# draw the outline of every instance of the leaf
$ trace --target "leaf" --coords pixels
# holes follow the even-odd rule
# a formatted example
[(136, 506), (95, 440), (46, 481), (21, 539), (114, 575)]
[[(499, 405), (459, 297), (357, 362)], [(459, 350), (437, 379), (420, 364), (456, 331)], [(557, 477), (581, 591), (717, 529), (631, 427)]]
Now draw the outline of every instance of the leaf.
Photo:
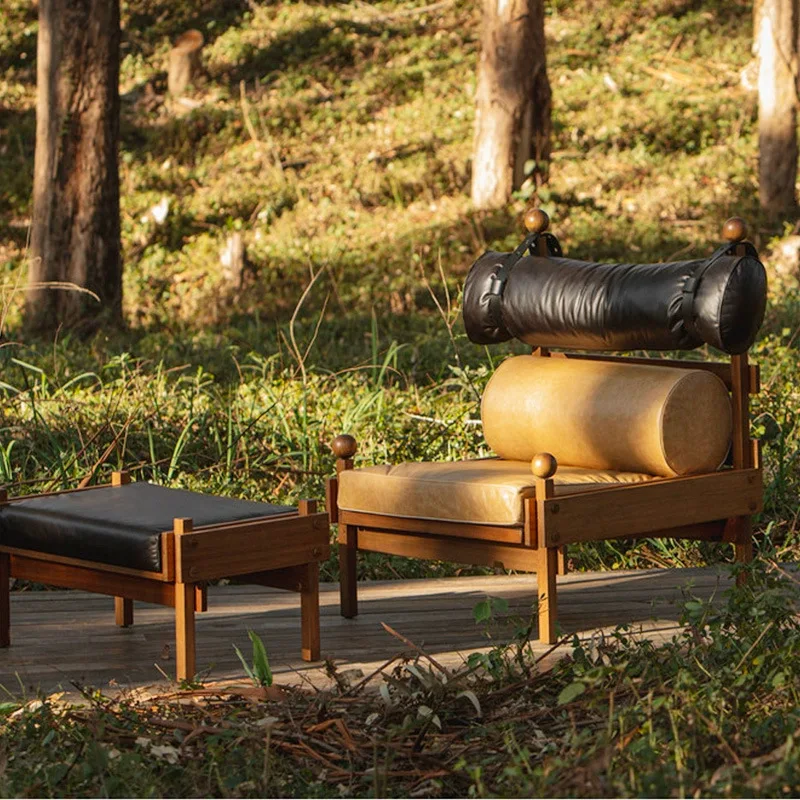
[(250, 668), (245, 658), (238, 647), (234, 643), (233, 647), (246, 673), (253, 683), (258, 684), (256, 677)]
[(496, 613), (500, 613), (503, 614), (509, 612), (509, 604), (507, 599), (500, 597), (491, 598), (491, 602), (493, 609)]
[(570, 703), (582, 694), (586, 688), (585, 684), (578, 682), (573, 682), (564, 688), (560, 693), (557, 701), (559, 705), (564, 705)]
[(0, 705), (0, 717), (7, 715), (19, 709), (21, 704), (17, 702), (2, 702)]
[(260, 637), (252, 630), (247, 631), (253, 645), (253, 664), (255, 675), (260, 686), (271, 686), (273, 682), (273, 677), (265, 647)]
[(480, 623), (485, 622), (491, 618), (491, 607), (490, 600), (487, 598), (476, 604), (473, 610), (473, 616), (476, 623)]
[(476, 711), (477, 716), (480, 717), (482, 716), (482, 712), (479, 700), (475, 694), (472, 690), (464, 690), (457, 695), (457, 698), (464, 697), (470, 701), (474, 707)]
[(388, 686), (384, 683), (379, 686), (379, 692), (382, 698), (387, 706), (392, 706), (392, 701)]

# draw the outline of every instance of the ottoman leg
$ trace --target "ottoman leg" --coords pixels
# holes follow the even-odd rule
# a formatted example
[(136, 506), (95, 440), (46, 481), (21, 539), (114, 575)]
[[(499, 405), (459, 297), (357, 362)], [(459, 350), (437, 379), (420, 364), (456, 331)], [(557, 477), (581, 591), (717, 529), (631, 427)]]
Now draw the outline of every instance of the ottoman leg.
[(10, 644), (10, 558), (9, 553), (0, 553), (0, 647), (8, 647)]
[(121, 597), (115, 597), (115, 616), (116, 624), (121, 627), (128, 627), (133, 625), (133, 601), (129, 599)]
[(319, 606), (319, 562), (312, 562), (305, 566), (305, 575), (302, 583), (301, 598), (301, 619), (302, 641), (301, 648), (302, 659), (306, 661), (317, 661), (320, 657), (320, 629)]
[(176, 681), (192, 680), (196, 672), (195, 653), (195, 584), (176, 582), (175, 587), (175, 625), (176, 639), (175, 643), (176, 671)]

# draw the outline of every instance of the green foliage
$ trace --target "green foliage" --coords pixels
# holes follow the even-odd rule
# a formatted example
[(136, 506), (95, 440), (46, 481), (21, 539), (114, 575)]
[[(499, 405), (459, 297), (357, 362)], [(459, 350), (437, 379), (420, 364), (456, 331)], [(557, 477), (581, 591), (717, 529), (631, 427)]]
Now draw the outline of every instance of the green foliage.
[(249, 664), (238, 647), (234, 644), (234, 649), (246, 673), (256, 686), (268, 687), (272, 685), (273, 681), (273, 676), (264, 644), (260, 637), (252, 630), (248, 630), (248, 635), (252, 643), (253, 650), (252, 663), (252, 668)]

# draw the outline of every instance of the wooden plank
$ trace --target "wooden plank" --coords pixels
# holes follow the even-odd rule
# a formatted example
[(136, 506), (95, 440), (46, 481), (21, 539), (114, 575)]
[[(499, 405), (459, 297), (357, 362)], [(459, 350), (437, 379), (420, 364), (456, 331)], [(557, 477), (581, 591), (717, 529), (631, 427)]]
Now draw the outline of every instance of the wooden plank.
[(304, 516), (246, 522), (222, 528), (204, 527), (185, 534), (176, 540), (176, 581), (193, 582), (229, 577), (327, 559), (330, 552), (327, 514), (313, 514)]
[(449, 537), (417, 536), (413, 534), (399, 534), (378, 530), (358, 528), (358, 549), (369, 550), (407, 557), (451, 561), (476, 565), (499, 566), (509, 569), (536, 571), (536, 563), (535, 549), (498, 543), (472, 540), (457, 540)]
[[(55, 564), (79, 567), (98, 572), (111, 573), (140, 578), (150, 581), (166, 581), (167, 577), (163, 573), (134, 569), (79, 559), (47, 553), (0, 545), (0, 552), (4, 552), (14, 556), (29, 558), (38, 561), (45, 561)], [(41, 582), (48, 583), (46, 580)]]
[(651, 532), (755, 513), (763, 508), (762, 472), (756, 469), (723, 471), (707, 475), (660, 480), (588, 493), (565, 495), (544, 502), (545, 530), (545, 545), (559, 546), (569, 542), (589, 541), (646, 534)]
[(174, 589), (172, 585), (160, 581), (84, 567), (52, 562), (12, 553), (11, 558), (11, 576), (48, 585), (76, 589), (113, 596), (124, 596), (131, 599), (168, 606), (174, 606)]
[[(733, 388), (732, 365), (726, 362), (709, 362), (681, 359), (666, 359), (639, 357), (619, 356), (591, 353), (580, 353), (566, 352), (564, 353), (552, 353), (553, 356), (561, 356), (574, 359), (600, 361), (614, 363), (624, 363), (671, 367), (685, 369), (697, 369), (707, 371), (717, 375), (725, 384), (730, 392)], [(751, 365), (748, 370), (749, 392), (756, 395), (760, 390), (760, 369), (758, 365)]]
[(367, 513), (339, 510), (340, 523), (347, 525), (392, 531), (436, 535), (520, 544), (522, 543), (523, 529), (519, 527), (511, 527), (436, 521), (412, 518), (400, 518)]
[[(12, 606), (15, 622), (15, 646), (0, 652), (0, 683), (17, 685), (18, 678), (29, 692), (38, 687), (51, 692), (71, 679), (114, 693), (163, 681), (152, 663), (157, 662), (167, 674), (175, 672), (174, 619), (171, 610), (143, 604), (137, 607), (137, 628), (123, 631), (114, 628), (107, 600), (83, 592), (13, 593)], [(384, 632), (379, 623), (385, 620), (446, 665), (460, 665), (467, 654), (507, 640), (511, 631), (502, 624), (492, 629), (493, 642), (487, 642), (483, 626), (473, 624), (472, 608), (485, 594), (508, 598), (511, 615), (529, 615), (538, 582), (534, 577), (497, 575), (428, 580), (365, 582), (361, 587), (361, 614), (358, 620), (341, 619), (338, 614), (338, 586), (329, 584), (321, 586), (320, 601), (325, 618), (324, 654), (343, 668), (360, 666), (368, 673), (399, 652), (398, 642)], [(247, 684), (231, 644), (247, 644), (247, 629), (256, 629), (266, 643), (279, 682), (297, 683), (301, 676), (317, 686), (325, 686), (323, 671), (312, 671), (300, 660), (300, 604), (288, 594), (244, 586), (211, 587), (214, 601), (208, 615), (197, 619), (197, 668), (201, 673), (213, 666), (210, 678)], [(679, 587), (692, 578), (694, 592), (705, 598), (718, 591), (719, 577), (711, 570), (654, 570), (572, 574), (559, 581), (559, 620), (564, 631), (579, 633), (624, 622), (633, 623), (648, 636), (671, 636), (677, 629)], [(533, 642), (533, 653), (544, 653), (548, 646)], [(69, 643), (57, 634), (69, 626)], [(169, 655), (162, 654), (163, 645), (169, 644)]]
[(295, 565), (275, 570), (270, 570), (236, 576), (232, 580), (238, 582), (276, 588), (288, 591), (299, 593), (303, 591), (308, 575), (307, 565)]

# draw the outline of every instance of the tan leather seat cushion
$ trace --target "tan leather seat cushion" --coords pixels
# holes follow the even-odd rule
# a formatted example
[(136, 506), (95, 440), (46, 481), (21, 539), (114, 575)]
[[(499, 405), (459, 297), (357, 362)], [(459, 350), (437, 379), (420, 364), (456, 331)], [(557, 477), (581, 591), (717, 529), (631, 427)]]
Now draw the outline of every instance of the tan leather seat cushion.
[(572, 359), (520, 356), (507, 359), (495, 372), (482, 396), (483, 431), (487, 444), (502, 459), (528, 461), (539, 452), (551, 452), (559, 462), (593, 469), (630, 471), (668, 477), (711, 471), (720, 468), (729, 448), (732, 426), (731, 401), (724, 383), (712, 373), (701, 370)]
[[(406, 463), (368, 467), (339, 473), (338, 507), (344, 510), (380, 514), (395, 517), (509, 526), (522, 525), (524, 520), (522, 500), (535, 495), (534, 480), (529, 462), (485, 459), (442, 463)], [(560, 465), (554, 479), (556, 495), (602, 488), (600, 484), (629, 483), (651, 480), (653, 476), (641, 473), (592, 470)]]

